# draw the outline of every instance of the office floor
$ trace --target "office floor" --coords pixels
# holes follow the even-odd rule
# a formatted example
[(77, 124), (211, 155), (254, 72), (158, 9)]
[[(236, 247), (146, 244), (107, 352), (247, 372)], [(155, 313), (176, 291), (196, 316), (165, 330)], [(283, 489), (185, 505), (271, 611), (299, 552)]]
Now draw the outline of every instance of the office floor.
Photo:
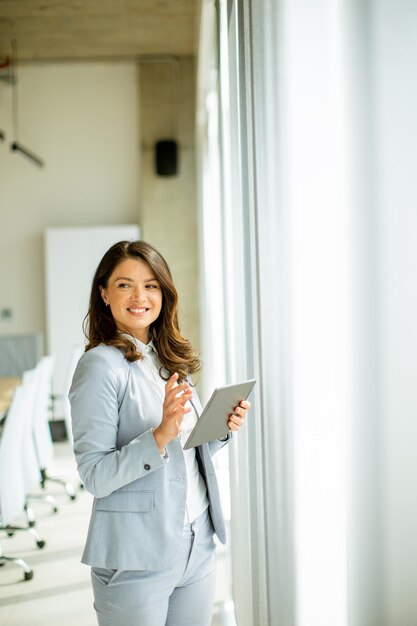
[[(35, 500), (31, 502), (36, 515), (36, 529), (47, 544), (43, 549), (37, 548), (33, 537), (28, 532), (19, 532), (9, 538), (4, 532), (0, 532), (0, 541), (5, 555), (17, 555), (24, 559), (34, 570), (33, 580), (23, 581), (23, 569), (13, 564), (8, 564), (0, 568), (0, 626), (46, 626), (58, 624), (62, 626), (95, 626), (97, 622), (92, 605), (89, 568), (79, 562), (87, 530), (92, 498), (87, 492), (78, 489), (76, 501), (70, 501), (60, 485), (48, 482), (47, 489), (58, 501), (59, 511), (54, 514), (49, 504)], [(218, 563), (216, 595), (212, 626), (235, 626), (233, 604), (231, 600), (229, 553), (221, 546), (216, 554)], [(76, 485), (78, 481), (71, 450), (68, 443), (55, 443), (55, 462), (48, 474), (62, 477)]]

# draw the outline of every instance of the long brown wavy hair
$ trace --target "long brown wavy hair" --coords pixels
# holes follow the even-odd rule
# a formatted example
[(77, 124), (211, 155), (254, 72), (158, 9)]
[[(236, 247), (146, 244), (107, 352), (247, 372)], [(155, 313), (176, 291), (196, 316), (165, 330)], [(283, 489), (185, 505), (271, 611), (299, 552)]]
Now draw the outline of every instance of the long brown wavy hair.
[(126, 259), (141, 259), (149, 265), (160, 285), (162, 292), (162, 307), (159, 316), (150, 326), (149, 335), (155, 345), (161, 364), (161, 376), (164, 368), (169, 374), (163, 378), (169, 378), (174, 372), (178, 372), (180, 381), (188, 375), (197, 371), (201, 368), (199, 357), (192, 347), (190, 342), (181, 335), (178, 320), (178, 293), (174, 285), (171, 273), (168, 264), (159, 252), (149, 244), (143, 241), (120, 241), (112, 246), (105, 254), (100, 262), (93, 279), (88, 312), (84, 320), (83, 329), (88, 342), (86, 347), (87, 351), (102, 343), (122, 349), (127, 360), (132, 362), (143, 358), (142, 354), (137, 350), (134, 342), (125, 335), (121, 335), (109, 307), (106, 306), (101, 296), (100, 287), (106, 289), (108, 285), (108, 280), (119, 263)]

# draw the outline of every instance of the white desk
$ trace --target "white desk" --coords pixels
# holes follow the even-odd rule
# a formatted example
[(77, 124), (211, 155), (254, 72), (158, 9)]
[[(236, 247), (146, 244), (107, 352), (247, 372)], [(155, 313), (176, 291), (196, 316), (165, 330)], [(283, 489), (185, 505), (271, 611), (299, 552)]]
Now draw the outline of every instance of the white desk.
[(4, 416), (11, 403), (14, 391), (16, 387), (20, 384), (21, 380), (19, 377), (0, 377), (0, 419)]

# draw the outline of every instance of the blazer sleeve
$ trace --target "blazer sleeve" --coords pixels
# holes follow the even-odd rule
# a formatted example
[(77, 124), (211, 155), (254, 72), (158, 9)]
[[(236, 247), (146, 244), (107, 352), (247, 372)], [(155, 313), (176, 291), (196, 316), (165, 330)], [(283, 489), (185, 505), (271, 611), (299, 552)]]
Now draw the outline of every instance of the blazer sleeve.
[(212, 456), (219, 450), (224, 446), (230, 442), (233, 436), (232, 432), (229, 432), (229, 433), (225, 439), (220, 439), (214, 440), (209, 442), (209, 451), (211, 456)]
[(128, 366), (121, 355), (121, 364), (110, 363), (107, 352), (93, 349), (82, 356), (77, 366), (69, 394), (71, 409), (74, 443), (74, 451), (80, 476), (87, 490), (96, 497), (104, 497), (135, 480), (142, 477), (159, 468), (164, 467), (164, 463), (151, 430), (146, 431), (117, 450), (117, 442), (119, 415), (119, 401), (125, 390), (128, 376)]

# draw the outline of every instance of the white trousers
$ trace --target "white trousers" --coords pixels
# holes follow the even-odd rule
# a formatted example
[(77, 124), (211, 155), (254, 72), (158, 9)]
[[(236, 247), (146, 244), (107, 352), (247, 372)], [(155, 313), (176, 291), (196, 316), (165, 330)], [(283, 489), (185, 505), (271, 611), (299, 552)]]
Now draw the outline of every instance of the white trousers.
[(194, 523), (184, 525), (182, 544), (174, 563), (169, 570), (159, 571), (149, 571), (113, 570), (93, 567), (91, 571), (94, 599), (94, 607), (97, 614), (99, 626), (211, 626), (215, 585), (215, 545), (213, 539), (213, 526), (207, 509)]

